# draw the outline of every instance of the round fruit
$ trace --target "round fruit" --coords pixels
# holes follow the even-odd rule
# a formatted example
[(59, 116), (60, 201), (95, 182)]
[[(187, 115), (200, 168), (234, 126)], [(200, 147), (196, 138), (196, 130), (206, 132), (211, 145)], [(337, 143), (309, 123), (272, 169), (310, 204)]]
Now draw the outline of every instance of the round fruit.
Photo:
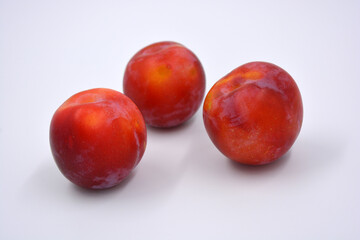
[(205, 90), (205, 76), (203, 68), (198, 58), (188, 49), (179, 43), (171, 42), (159, 42), (148, 46), (136, 53), (129, 62), (125, 71), (123, 85), (124, 93), (136, 103), (142, 113), (147, 124), (156, 127), (171, 127), (179, 125), (189, 119), (198, 109), (204, 96)]
[(86, 188), (97, 189), (109, 188), (117, 184), (123, 180), (140, 161), (145, 150), (147, 136), (145, 123), (140, 112), (134, 103), (127, 97), (121, 93), (114, 90), (99, 88), (85, 91), (76, 94), (71, 97), (60, 106), (55, 113), (52, 119), (50, 127), (50, 142), (52, 153), (56, 163), (63, 175), (76, 185)]
[(303, 117), (303, 109), (301, 97), (298, 87), (292, 77), (285, 71), (279, 67), (273, 64), (264, 62), (251, 62), (237, 68), (221, 79), (212, 87), (206, 97), (203, 108), (203, 113), (204, 123), (209, 136), (215, 145), (224, 155), (233, 160), (241, 163), (253, 165), (259, 165), (269, 163), (277, 159), (288, 151), (295, 141), (300, 131)]

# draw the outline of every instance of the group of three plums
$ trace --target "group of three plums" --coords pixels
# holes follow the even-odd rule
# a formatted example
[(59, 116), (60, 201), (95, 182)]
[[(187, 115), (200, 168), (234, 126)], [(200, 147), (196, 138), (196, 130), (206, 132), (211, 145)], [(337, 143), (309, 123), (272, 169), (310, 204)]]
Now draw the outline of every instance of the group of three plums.
[[(178, 126), (193, 116), (201, 104), (205, 91), (205, 74), (199, 59), (189, 50), (179, 43), (171, 42), (160, 42), (145, 47), (133, 56), (126, 68), (123, 83), (124, 94), (110, 89), (100, 88), (83, 91), (72, 96), (59, 107), (52, 118), (50, 129), (50, 145), (56, 163), (63, 175), (75, 184), (85, 188), (98, 189), (110, 188), (123, 180), (140, 161), (145, 151), (147, 135), (145, 123), (151, 126), (165, 128)], [(303, 115), (301, 95), (295, 82), (289, 74), (278, 66), (264, 62), (251, 62), (237, 68), (218, 81), (207, 94), (203, 107), (203, 117), (206, 130), (212, 141), (219, 150), (230, 159), (246, 164), (260, 165), (272, 162), (287, 152), (295, 141), (300, 131)]]

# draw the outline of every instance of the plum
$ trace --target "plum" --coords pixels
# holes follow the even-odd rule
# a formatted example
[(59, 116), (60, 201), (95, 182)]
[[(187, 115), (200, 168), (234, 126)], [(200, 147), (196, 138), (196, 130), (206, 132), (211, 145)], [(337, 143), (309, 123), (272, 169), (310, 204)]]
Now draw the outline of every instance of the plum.
[(123, 83), (124, 93), (136, 103), (142, 113), (147, 124), (154, 127), (172, 127), (177, 126), (189, 119), (199, 109), (205, 93), (205, 74), (202, 66), (198, 58), (188, 49), (179, 43), (173, 42), (159, 42), (150, 45), (142, 49), (133, 56), (127, 65), (124, 76)]
[(303, 107), (300, 92), (293, 78), (283, 69), (273, 64), (264, 62), (250, 62), (237, 68), (218, 81), (207, 94), (203, 107), (203, 118), (205, 127), (210, 138), (214, 144), (224, 155), (233, 160), (242, 163), (252, 165), (260, 165), (272, 162), (280, 157), (288, 151), (295, 141), (301, 129), (303, 117)]
[(145, 123), (140, 111), (134, 103), (127, 97), (123, 94), (114, 90), (101, 88), (97, 88), (81, 92), (74, 95), (67, 100), (58, 108), (53, 116), (50, 127), (50, 143), (53, 156), (58, 167), (65, 177), (75, 184), (84, 188), (97, 189), (109, 188), (116, 185), (122, 181), (140, 161), (145, 151), (147, 135)]

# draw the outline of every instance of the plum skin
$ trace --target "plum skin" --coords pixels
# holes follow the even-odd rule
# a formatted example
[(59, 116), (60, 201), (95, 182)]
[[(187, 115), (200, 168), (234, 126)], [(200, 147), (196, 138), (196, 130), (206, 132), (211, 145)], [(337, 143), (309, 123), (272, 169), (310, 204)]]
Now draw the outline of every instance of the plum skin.
[(91, 189), (103, 189), (113, 187), (122, 181), (140, 161), (145, 151), (147, 135), (145, 123), (141, 113), (133, 102), (123, 94), (114, 90), (102, 88), (98, 88), (80, 92), (72, 96), (59, 107), (54, 114), (50, 126), (50, 144), (52, 153), (57, 166), (65, 177), (78, 186)]
[(265, 62), (250, 62), (235, 69), (217, 82), (207, 94), (203, 107), (203, 119), (206, 130), (210, 138), (216, 147), (226, 156), (232, 160), (245, 164), (252, 165), (260, 165), (272, 162), (280, 157), (288, 151), (295, 141), (301, 129), (303, 117), (303, 106), (300, 92), (293, 78), (284, 70), (273, 64)]
[(166, 41), (152, 44), (142, 49), (133, 56), (128, 63), (125, 70), (123, 82), (124, 93), (133, 100), (143, 114), (146, 123), (151, 126), (164, 128), (177, 126), (188, 120), (199, 109), (205, 93), (205, 74), (202, 66), (195, 54), (181, 44), (174, 42)]

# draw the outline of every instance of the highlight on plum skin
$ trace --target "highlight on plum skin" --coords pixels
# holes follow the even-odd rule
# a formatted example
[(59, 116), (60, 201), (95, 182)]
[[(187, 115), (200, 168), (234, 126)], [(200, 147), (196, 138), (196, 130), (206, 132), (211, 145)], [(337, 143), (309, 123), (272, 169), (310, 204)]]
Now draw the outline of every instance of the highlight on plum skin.
[(50, 128), (50, 145), (55, 162), (62, 173), (66, 178), (75, 184), (82, 187), (92, 189), (104, 189), (109, 188), (118, 184), (134, 169), (141, 159), (145, 151), (147, 136), (145, 123), (140, 111), (134, 103), (127, 97), (123, 94), (114, 90), (102, 88), (88, 90), (75, 94), (62, 104), (56, 111), (51, 121)]
[(201, 105), (205, 92), (205, 74), (202, 66), (199, 60), (194, 53), (179, 43), (166, 41), (152, 44), (142, 49), (133, 56), (127, 65), (124, 76), (123, 85), (124, 93), (136, 103), (142, 113), (147, 124), (154, 127), (162, 127), (164, 128), (178, 126), (192, 117)]
[(221, 79), (213, 86), (206, 96), (203, 108), (203, 119), (206, 130), (210, 138), (216, 147), (227, 157), (233, 160), (244, 164), (255, 165), (260, 165), (270, 163), (282, 156), (289, 150), (295, 141), (301, 129), (303, 117), (303, 106), (300, 92), (293, 78), (283, 69), (273, 64), (264, 62), (250, 62), (237, 68)]

